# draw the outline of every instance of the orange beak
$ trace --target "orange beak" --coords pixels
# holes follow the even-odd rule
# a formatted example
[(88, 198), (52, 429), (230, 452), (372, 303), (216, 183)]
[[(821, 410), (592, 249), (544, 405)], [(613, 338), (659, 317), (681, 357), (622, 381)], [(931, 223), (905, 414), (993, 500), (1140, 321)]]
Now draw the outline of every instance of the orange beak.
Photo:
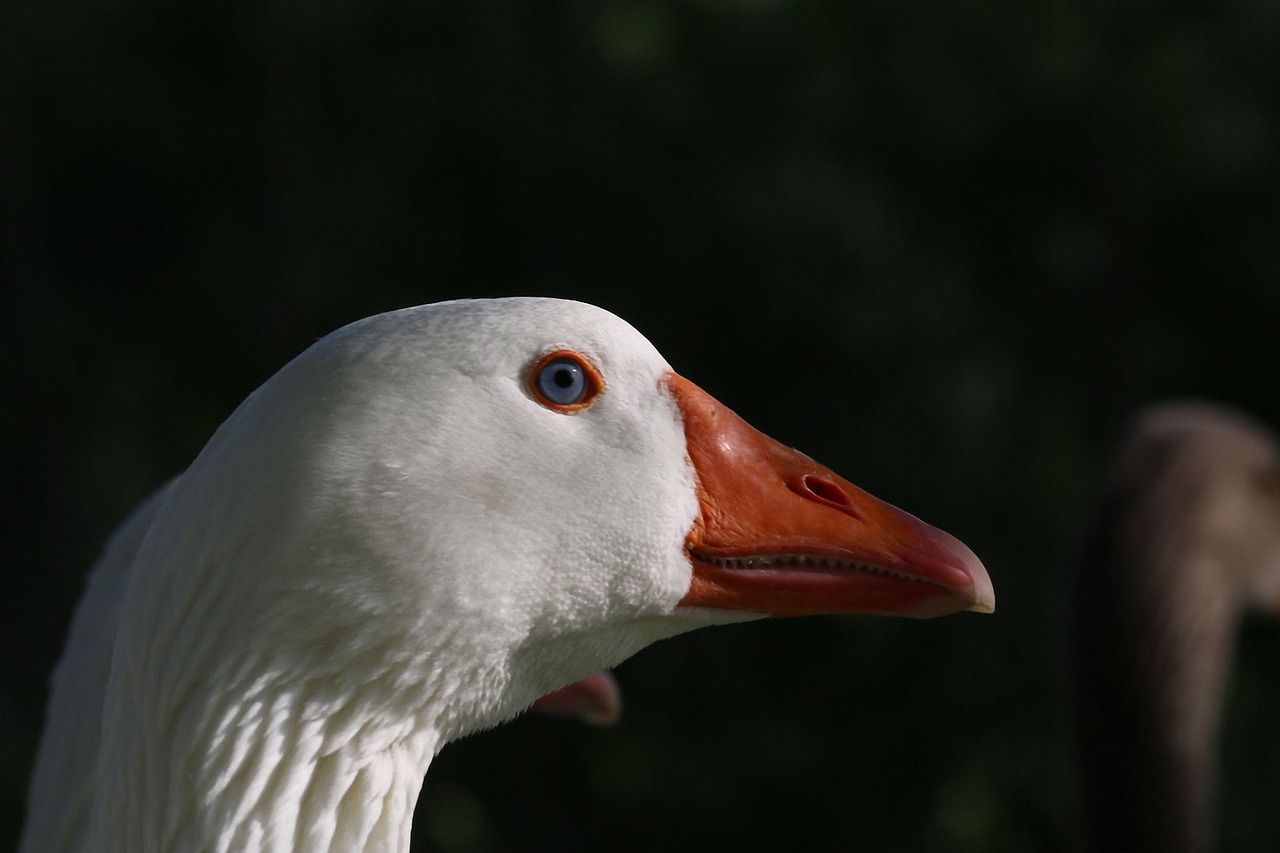
[(621, 713), (621, 699), (620, 690), (614, 677), (608, 671), (601, 671), (550, 693), (533, 702), (532, 709), (555, 716), (574, 718), (595, 726), (604, 727), (617, 724)]
[(682, 412), (689, 455), (696, 472), (701, 513), (685, 542), (693, 568), (692, 582), (681, 606), (745, 610), (779, 616), (826, 614), (878, 614), (931, 617), (967, 610), (993, 612), (995, 595), (988, 574), (977, 557), (959, 540), (874, 497), (805, 456), (760, 433), (693, 383), (670, 373), (668, 384)]

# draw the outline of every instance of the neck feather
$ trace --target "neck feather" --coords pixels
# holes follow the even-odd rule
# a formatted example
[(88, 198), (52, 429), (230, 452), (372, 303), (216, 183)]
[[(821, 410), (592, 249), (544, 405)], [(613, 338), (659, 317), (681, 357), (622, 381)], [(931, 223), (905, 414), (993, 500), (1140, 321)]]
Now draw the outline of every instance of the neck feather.
[(1086, 849), (1096, 851), (1160, 851), (1164, 853), (1201, 853), (1209, 849), (1216, 748), (1222, 699), (1244, 596), (1215, 537), (1208, 534), (1206, 503), (1199, 491), (1169, 476), (1157, 483), (1163, 488), (1115, 492), (1102, 510), (1084, 550), (1076, 602), (1074, 644)]
[(106, 747), (99, 767), (98, 788), (89, 837), (120, 850), (138, 849), (407, 851), (413, 811), (424, 775), (440, 743), (429, 703), (410, 706), (393, 689), (397, 680), (386, 671), (359, 690), (337, 689), (330, 678), (299, 679), (284, 671), (272, 671), (244, 683), (234, 678), (209, 678), (178, 703), (153, 702), (133, 705), (127, 712), (150, 720), (146, 739), (132, 735), (144, 727), (120, 725), (118, 738), (104, 729)]

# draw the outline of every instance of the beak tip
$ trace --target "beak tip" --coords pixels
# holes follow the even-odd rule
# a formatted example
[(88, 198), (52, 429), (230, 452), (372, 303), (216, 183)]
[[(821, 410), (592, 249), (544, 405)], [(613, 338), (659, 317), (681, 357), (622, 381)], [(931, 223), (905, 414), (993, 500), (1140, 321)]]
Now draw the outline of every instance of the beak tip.
[(975, 556), (969, 568), (973, 579), (973, 592), (974, 602), (968, 609), (973, 612), (986, 613), (995, 613), (995, 597), (994, 588), (990, 577), (982, 563)]

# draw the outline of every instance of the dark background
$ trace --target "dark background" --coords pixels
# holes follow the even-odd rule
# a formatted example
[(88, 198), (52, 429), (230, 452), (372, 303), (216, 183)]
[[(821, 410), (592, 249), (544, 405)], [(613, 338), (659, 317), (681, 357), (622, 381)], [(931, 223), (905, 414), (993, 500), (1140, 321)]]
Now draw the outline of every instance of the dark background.
[[(417, 843), (434, 851), (782, 849), (900, 851), (1057, 851), (1071, 848), (1075, 822), (1065, 703), (1063, 621), (1068, 558), (1116, 432), (1143, 402), (1174, 396), (1211, 396), (1280, 423), (1276, 375), (1280, 288), (1280, 5), (1264, 0), (1193, 3), (949, 0), (627, 0), (559, 3), (296, 0), (13, 0), (0, 6), (0, 270), (3, 280), (4, 595), (0, 596), (0, 848), (16, 834), (45, 685), (86, 570), (106, 536), (136, 501), (186, 464), (239, 400), (312, 340), (350, 320), (389, 308), (462, 296), (541, 294), (587, 299), (630, 319), (682, 371), (763, 430), (806, 451), (873, 492), (961, 536), (985, 561), (997, 586), (999, 613), (922, 622), (855, 618), (769, 622), (701, 632), (654, 646), (619, 669), (628, 707), (621, 727), (607, 732), (534, 717), (446, 748), (428, 778)], [(1224, 836), (1231, 851), (1273, 849), (1280, 838), (1280, 629), (1249, 622), (1228, 712)]]

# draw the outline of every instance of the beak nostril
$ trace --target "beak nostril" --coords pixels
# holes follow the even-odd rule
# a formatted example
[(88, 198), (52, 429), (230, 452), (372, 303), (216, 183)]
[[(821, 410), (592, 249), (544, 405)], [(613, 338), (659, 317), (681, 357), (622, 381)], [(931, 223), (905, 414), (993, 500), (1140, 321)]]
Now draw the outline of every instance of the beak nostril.
[(852, 516), (861, 518), (851, 498), (839, 484), (831, 480), (807, 473), (791, 483), (792, 490), (801, 495), (832, 507)]

